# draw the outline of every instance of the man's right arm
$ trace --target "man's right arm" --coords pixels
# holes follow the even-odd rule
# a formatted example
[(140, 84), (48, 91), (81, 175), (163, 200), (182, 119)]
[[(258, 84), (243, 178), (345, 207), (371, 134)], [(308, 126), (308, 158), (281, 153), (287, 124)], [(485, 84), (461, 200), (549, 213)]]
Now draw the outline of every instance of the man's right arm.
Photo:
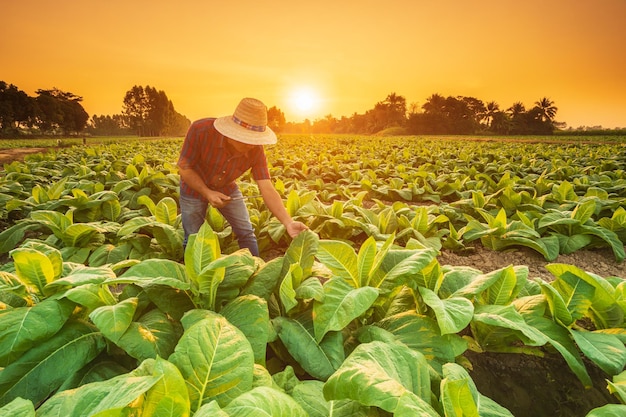
[(191, 188), (205, 198), (213, 207), (220, 208), (226, 205), (230, 201), (230, 197), (218, 191), (209, 189), (200, 176), (194, 169), (188, 166), (181, 160), (178, 165), (180, 178)]

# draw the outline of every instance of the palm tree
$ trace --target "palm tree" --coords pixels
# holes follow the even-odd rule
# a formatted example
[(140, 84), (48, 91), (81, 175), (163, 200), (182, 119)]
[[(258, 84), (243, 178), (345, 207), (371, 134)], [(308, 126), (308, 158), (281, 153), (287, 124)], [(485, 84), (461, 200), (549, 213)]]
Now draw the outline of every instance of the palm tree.
[(514, 118), (515, 118), (525, 113), (526, 111), (524, 104), (520, 102), (515, 102), (511, 107), (507, 109), (507, 112)]
[(553, 101), (546, 97), (543, 98), (536, 102), (535, 103), (536, 107), (540, 110), (541, 120), (545, 122), (552, 122), (557, 112), (558, 108), (555, 106)]
[(499, 106), (495, 101), (491, 101), (486, 104), (486, 111), (485, 111), (483, 120), (485, 120), (488, 128), (490, 128), (491, 127), (496, 113), (500, 112)]
[(426, 113), (437, 114), (444, 113), (445, 103), (446, 105), (446, 99), (442, 95), (435, 93), (430, 96), (422, 107)]

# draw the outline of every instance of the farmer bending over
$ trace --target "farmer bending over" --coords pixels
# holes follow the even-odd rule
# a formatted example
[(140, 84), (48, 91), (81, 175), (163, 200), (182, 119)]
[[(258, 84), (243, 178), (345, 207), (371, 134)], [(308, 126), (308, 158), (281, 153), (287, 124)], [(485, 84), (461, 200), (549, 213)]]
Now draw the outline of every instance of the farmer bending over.
[(281, 198), (271, 181), (263, 145), (276, 143), (277, 139), (275, 134), (267, 125), (267, 108), (261, 101), (251, 98), (245, 98), (240, 101), (233, 115), (216, 118), (206, 118), (194, 122), (188, 130), (178, 162), (180, 178), (180, 204), (186, 245), (189, 234), (197, 233), (205, 220), (208, 204), (218, 209), (231, 226), (241, 248), (248, 248), (253, 256), (259, 256), (258, 244), (242, 194), (235, 180), (250, 169), (264, 202), (273, 215), (285, 226), (289, 236), (294, 237), (307, 228), (305, 224), (293, 220), (285, 209)]

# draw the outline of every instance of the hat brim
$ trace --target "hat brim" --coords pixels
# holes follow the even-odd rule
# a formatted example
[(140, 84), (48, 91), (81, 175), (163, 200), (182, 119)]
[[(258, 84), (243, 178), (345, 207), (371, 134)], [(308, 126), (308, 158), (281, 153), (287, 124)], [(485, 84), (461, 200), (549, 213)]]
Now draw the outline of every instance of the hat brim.
[(239, 142), (252, 145), (264, 145), (275, 144), (277, 141), (277, 136), (267, 125), (263, 132), (252, 131), (239, 125), (232, 120), (232, 116), (225, 116), (215, 119), (214, 126), (221, 134)]

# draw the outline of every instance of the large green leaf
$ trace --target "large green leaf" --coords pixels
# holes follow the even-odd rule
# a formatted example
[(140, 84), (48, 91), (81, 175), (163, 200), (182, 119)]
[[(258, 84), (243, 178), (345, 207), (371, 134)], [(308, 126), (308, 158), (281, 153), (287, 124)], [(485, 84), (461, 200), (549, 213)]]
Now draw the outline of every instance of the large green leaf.
[(252, 388), (254, 364), (254, 353), (244, 334), (220, 315), (206, 311), (210, 318), (204, 318), (187, 327), (174, 352), (168, 360), (178, 367), (186, 381), (189, 390), (192, 412), (198, 409), (204, 404), (216, 400), (222, 407), (234, 399)]
[(181, 330), (178, 323), (174, 322), (164, 313), (157, 309), (149, 311), (143, 315), (136, 321), (131, 322), (126, 331), (119, 339), (116, 344), (131, 356), (141, 361), (159, 356), (162, 357), (167, 357), (172, 353), (180, 337)]
[(474, 310), (474, 306), (471, 301), (463, 297), (453, 297), (445, 299), (441, 299), (431, 290), (424, 287), (419, 287), (419, 291), (424, 301), (434, 312), (442, 335), (458, 333), (465, 328), (469, 324), (473, 317)]
[(279, 337), (291, 355), (305, 371), (316, 378), (321, 380), (325, 380), (335, 371), (338, 364), (324, 349), (322, 345), (317, 341), (303, 323), (287, 317), (279, 316), (271, 320)]
[(296, 299), (296, 293), (295, 289), (302, 280), (302, 270), (299, 264), (295, 263), (291, 264), (287, 272), (284, 276), (279, 287), (279, 298), (282, 304), (285, 315), (288, 314), (292, 309), (298, 305), (298, 301)]
[(190, 288), (185, 272), (184, 266), (177, 262), (165, 259), (147, 259), (131, 267), (118, 278), (109, 281), (109, 283), (114, 284), (132, 283), (144, 287), (150, 285), (166, 285), (178, 289), (185, 290)]
[(609, 375), (615, 375), (623, 371), (626, 364), (626, 348), (623, 343), (617, 336), (609, 334), (597, 332), (581, 331), (570, 329), (570, 332), (579, 348), (585, 356), (591, 360), (601, 369)]
[(47, 339), (57, 332), (65, 323), (76, 305), (68, 301), (60, 300), (45, 300), (31, 307), (23, 307), (0, 311), (0, 367), (5, 367), (23, 353), (42, 341)]
[(249, 341), (254, 353), (255, 363), (265, 365), (267, 343), (270, 341), (270, 318), (267, 303), (264, 299), (251, 295), (245, 295), (237, 298), (225, 306), (220, 312), (228, 321), (242, 331)]
[(317, 258), (336, 275), (342, 278), (348, 282), (355, 288), (359, 288), (360, 282), (358, 272), (358, 264), (357, 255), (352, 247), (348, 244), (344, 242), (331, 240), (320, 240), (317, 254)]
[(218, 258), (221, 254), (218, 237), (205, 220), (197, 233), (189, 236), (184, 255), (184, 262), (188, 278), (194, 280), (206, 266)]
[(273, 292), (281, 276), (281, 272), (283, 263), (283, 257), (277, 257), (266, 263), (262, 264), (258, 270), (252, 275), (244, 286), (241, 291), (241, 295), (255, 295), (264, 299), (268, 300)]
[(547, 340), (563, 357), (572, 371), (578, 378), (585, 387), (592, 387), (592, 381), (585, 367), (584, 363), (576, 346), (572, 340), (567, 329), (550, 320), (540, 316), (526, 316), (527, 323), (537, 331), (542, 333)]
[(302, 269), (302, 274), (304, 278), (310, 276), (318, 248), (319, 240), (317, 235), (310, 231), (304, 231), (297, 236), (290, 244), (284, 256), (284, 262), (281, 275), (285, 275), (292, 264), (298, 264)]
[[(90, 284), (100, 285), (104, 283), (108, 280), (116, 277), (115, 272), (108, 266), (92, 267), (88, 267), (78, 264), (74, 264), (71, 270), (65, 271), (64, 276), (48, 284), (44, 290), (48, 293), (56, 293), (69, 288), (74, 288)], [(67, 262), (64, 266), (68, 266)]]
[(422, 401), (422, 412), (424, 416), (439, 416), (430, 405), (432, 393), (430, 387), (429, 367), (423, 355), (400, 344), (376, 342), (358, 345), (355, 349), (339, 368), (328, 380), (324, 386), (324, 396), (329, 400), (351, 399), (367, 406), (375, 406), (392, 413), (397, 409), (401, 398), (408, 393), (419, 397)]
[(155, 219), (148, 217), (134, 217), (123, 224), (118, 231), (117, 235), (120, 237), (128, 236), (140, 229), (144, 227), (149, 227), (159, 224)]
[(34, 249), (24, 247), (12, 250), (10, 253), (13, 259), (17, 276), (25, 283), (32, 287), (40, 296), (44, 296), (44, 289), (47, 284), (53, 282), (57, 276), (53, 263), (50, 258), (43, 253)]
[(166, 285), (144, 285), (143, 290), (148, 296), (148, 297), (158, 308), (160, 310), (174, 319), (179, 321), (187, 311), (194, 309), (196, 307), (191, 296), (190, 291), (182, 291), (172, 286)]
[[(0, 374), (0, 405), (4, 405), (18, 397), (29, 399), (37, 405), (55, 391), (67, 377), (94, 359), (106, 346), (103, 336), (93, 327), (79, 321), (68, 321), (62, 329), (49, 339), (40, 342), (15, 361), (4, 368)], [(63, 368), (63, 372), (58, 371)]]
[(19, 417), (36, 417), (34, 405), (31, 401), (21, 398), (17, 398), (0, 408), (0, 415), (4, 416)]
[(610, 393), (615, 395), (623, 403), (621, 404), (626, 404), (626, 371), (622, 371), (620, 374), (613, 376), (612, 381), (608, 381), (609, 383), (607, 387)]
[(44, 403), (38, 410), (38, 415), (49, 416), (79, 417), (84, 416), (123, 416), (122, 411), (127, 408), (129, 404), (141, 396), (160, 380), (162, 376), (134, 376), (122, 375), (109, 380), (84, 385), (76, 389), (63, 391), (55, 395)]
[(369, 277), (373, 267), (377, 251), (376, 242), (373, 236), (370, 236), (361, 246), (357, 255), (357, 276), (359, 280), (359, 284), (358, 287), (369, 286)]
[(83, 367), (65, 380), (59, 388), (57, 392), (77, 388), (88, 383), (105, 381), (124, 374), (128, 373), (128, 369), (120, 364), (111, 360), (93, 361)]
[(310, 417), (366, 417), (370, 416), (370, 407), (366, 407), (355, 401), (351, 400), (325, 401), (323, 390), (324, 382), (317, 380), (305, 380), (298, 383), (290, 390), (285, 392), (291, 395), (296, 402), (307, 412)]
[(562, 277), (567, 278), (566, 282), (570, 282), (580, 279), (594, 287), (594, 294), (589, 312), (589, 315), (598, 329), (623, 326), (624, 321), (624, 311), (617, 302), (615, 295), (615, 290), (607, 280), (593, 274), (588, 273), (573, 265), (561, 264), (549, 264), (545, 266), (548, 271), (558, 278)]
[(504, 306), (498, 306), (488, 305), (486, 306), (476, 306), (474, 317), (471, 324), (473, 332), (477, 341), (484, 349), (493, 351), (506, 350), (508, 344), (523, 341), (526, 345), (533, 346), (542, 346), (548, 342), (548, 338), (541, 332), (526, 322), (525, 317), (518, 313), (512, 305)]
[(92, 321), (100, 330), (105, 337), (115, 343), (118, 343), (120, 339), (128, 329), (131, 324), (139, 302), (138, 297), (131, 297), (120, 302), (114, 305), (109, 305), (100, 307), (94, 310), (89, 316)]
[(449, 363), (443, 365), (443, 378), (441, 382), (441, 401), (446, 417), (468, 417), (472, 416), (479, 417), (513, 417), (512, 413), (478, 392), (477, 388), (467, 371), (459, 365), (454, 363)]
[(563, 274), (550, 283), (561, 295), (566, 302), (567, 308), (571, 315), (573, 320), (579, 320), (586, 316), (592, 305), (595, 293), (595, 287), (579, 277), (573, 274)]
[(324, 283), (324, 297), (323, 302), (315, 301), (313, 306), (315, 333), (315, 339), (320, 342), (325, 334), (330, 331), (341, 331), (353, 320), (357, 318), (367, 311), (377, 299), (379, 294), (379, 290), (372, 287), (354, 288), (342, 278), (334, 278)]
[(216, 304), (219, 308), (233, 300), (240, 295), (241, 290), (247, 283), (250, 278), (257, 270), (262, 259), (252, 256), (248, 249), (241, 249), (227, 255), (230, 259), (225, 269), (225, 279), (219, 284), (216, 296)]
[(132, 374), (136, 376), (150, 376), (159, 377), (158, 381), (147, 392), (142, 405), (142, 415), (164, 417), (186, 417), (190, 415), (190, 408), (189, 395), (184, 378), (176, 366), (164, 359), (157, 357), (155, 360), (149, 359), (143, 362)]
[(29, 230), (35, 229), (39, 227), (38, 223), (30, 219), (26, 219), (13, 225), (0, 233), (0, 254), (6, 253), (13, 249), (23, 240), (26, 233)]
[(236, 398), (226, 406), (221, 409), (217, 404), (213, 403), (202, 407), (194, 417), (254, 417), (307, 417), (309, 416), (293, 398), (279, 390), (268, 387), (257, 387)]
[(84, 247), (88, 246), (95, 235), (102, 232), (102, 229), (92, 224), (81, 223), (77, 223), (68, 226), (64, 231), (62, 239), (65, 246), (72, 247)]
[(215, 311), (219, 310), (217, 303), (218, 290), (220, 286), (226, 278), (226, 268), (233, 266), (238, 262), (238, 257), (235, 253), (230, 255), (226, 255), (211, 262), (197, 275), (192, 280), (194, 285), (192, 289), (196, 290), (198, 294), (201, 306), (208, 309)]
[(60, 239), (64, 238), (63, 237), (63, 233), (66, 228), (72, 224), (72, 221), (65, 215), (59, 212), (54, 211), (50, 210), (41, 210), (37, 211), (33, 211), (30, 215), (31, 219), (32, 219), (47, 227), (52, 231), (54, 235)]
[(109, 264), (113, 264), (127, 260), (130, 254), (132, 247), (130, 244), (124, 244), (117, 246), (110, 244), (106, 244), (100, 246), (90, 254), (88, 264), (94, 267)]
[(152, 229), (152, 233), (159, 244), (168, 254), (175, 259), (179, 259), (183, 254), (183, 250), (184, 232), (179, 228), (170, 225), (158, 223)]
[(553, 286), (538, 277), (536, 280), (541, 287), (551, 312), (553, 319), (558, 323), (566, 327), (571, 325), (576, 320), (572, 317), (572, 313), (569, 310), (566, 302), (563, 297)]
[(116, 200), (112, 200), (104, 201), (101, 206), (102, 216), (107, 220), (112, 221), (116, 221), (119, 217), (122, 212), (122, 207), (119, 200), (115, 199)]
[(565, 254), (570, 254), (575, 252), (585, 247), (590, 244), (592, 240), (591, 236), (584, 234), (580, 234), (566, 235), (558, 233), (555, 233), (552, 235), (557, 237), (559, 242), (560, 253)]
[[(480, 417), (478, 410), (478, 392), (471, 382), (471, 378), (457, 379), (451, 379), (446, 376), (441, 380), (441, 400), (445, 414), (445, 416), (456, 417)], [(444, 370), (448, 368), (451, 364), (444, 364)]]
[(176, 201), (171, 197), (165, 197), (156, 204), (154, 215), (158, 222), (172, 226), (174, 226), (176, 222), (178, 214), (178, 207)]
[(581, 226), (581, 230), (586, 234), (595, 236), (601, 239), (606, 242), (610, 246), (613, 251), (615, 258), (618, 262), (622, 262), (625, 258), (626, 255), (624, 247), (624, 243), (621, 241), (616, 233), (610, 230), (597, 225), (593, 226), (585, 225)]
[(401, 286), (416, 280), (420, 272), (432, 262), (436, 255), (436, 251), (429, 249), (420, 249), (422, 250), (406, 251), (409, 255), (396, 264), (385, 274), (381, 274), (374, 279), (370, 280), (370, 285), (379, 288), (383, 294), (392, 292)]
[(595, 408), (590, 411), (585, 417), (623, 417), (626, 413), (626, 405), (622, 404), (608, 404), (601, 407)]
[(414, 311), (407, 311), (388, 317), (374, 324), (390, 332), (401, 342), (413, 349), (423, 354), (429, 361), (436, 360), (441, 363), (452, 362), (467, 349), (467, 342), (458, 335), (454, 334), (442, 335), (436, 321), (432, 318), (418, 314)]

